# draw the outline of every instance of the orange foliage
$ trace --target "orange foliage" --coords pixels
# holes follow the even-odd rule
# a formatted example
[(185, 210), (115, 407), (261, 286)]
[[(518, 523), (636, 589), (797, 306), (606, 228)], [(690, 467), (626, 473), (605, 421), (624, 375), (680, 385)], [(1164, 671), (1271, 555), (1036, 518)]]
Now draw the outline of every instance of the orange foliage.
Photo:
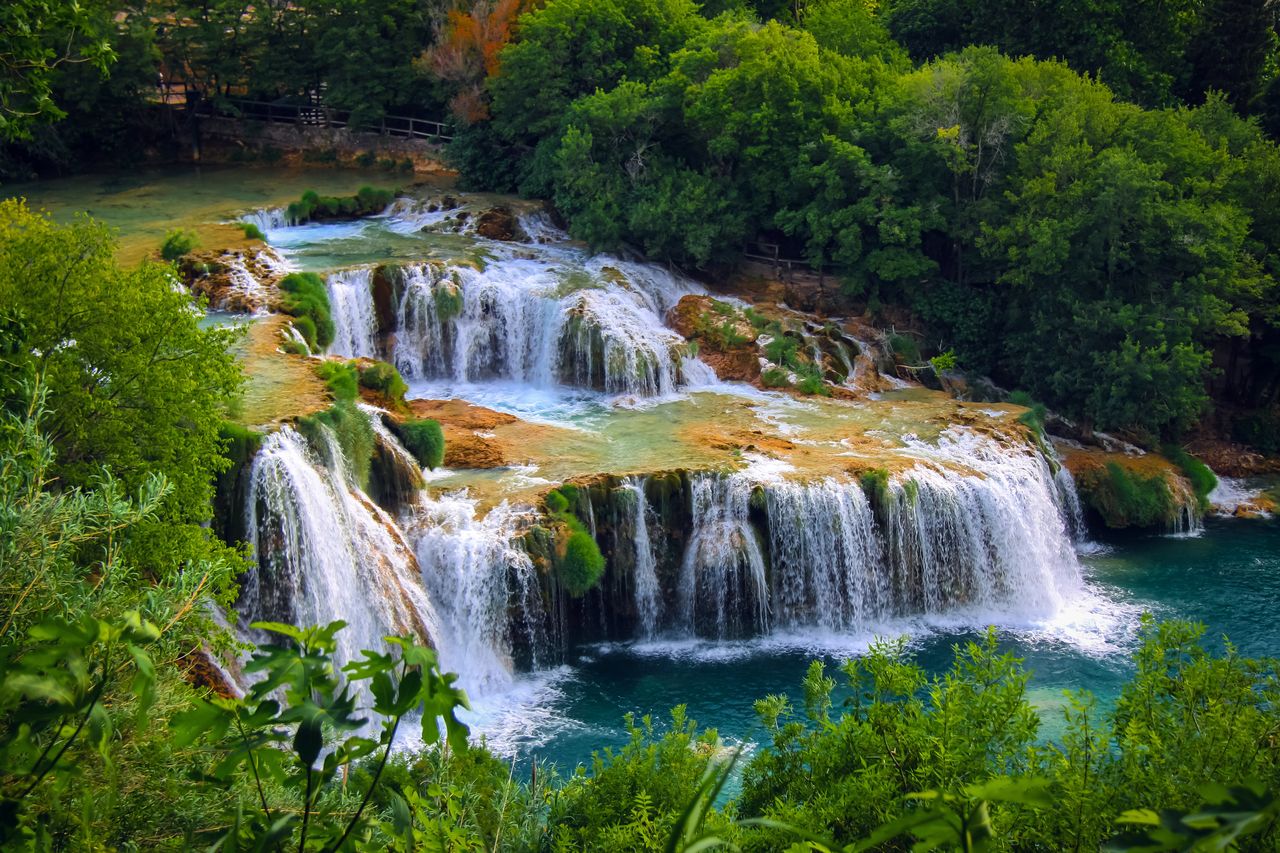
[(539, 0), (477, 0), (469, 11), (456, 10), (449, 13), (444, 30), (436, 44), (424, 54), (423, 59), (440, 78), (455, 83), (458, 88), (449, 105), (457, 117), (471, 124), (488, 118), (488, 105), (484, 90), (484, 80), (499, 73), (499, 52), (510, 41), (514, 24), (519, 15), (535, 7)]

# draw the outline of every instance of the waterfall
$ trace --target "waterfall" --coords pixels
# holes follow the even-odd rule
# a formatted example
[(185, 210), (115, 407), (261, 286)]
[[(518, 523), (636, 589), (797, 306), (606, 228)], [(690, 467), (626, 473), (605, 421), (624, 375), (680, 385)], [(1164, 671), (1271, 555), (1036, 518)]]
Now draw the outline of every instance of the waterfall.
[(881, 551), (871, 507), (859, 485), (828, 479), (806, 484), (782, 482), (765, 487), (773, 584), (773, 609), (776, 624), (792, 628), (804, 625), (816, 625), (829, 631), (863, 627), (886, 613), (890, 604), (885, 574), (879, 571)]
[(648, 515), (649, 509), (645, 493), (646, 478), (631, 476), (624, 479), (622, 488), (633, 496), (632, 532), (635, 551), (633, 570), (634, 601), (641, 639), (653, 639), (657, 633), (662, 610), (661, 591), (657, 574), (657, 563), (649, 533)]
[(680, 358), (686, 347), (684, 340), (662, 323), (661, 315), (682, 285), (671, 275), (644, 265), (597, 265), (584, 273), (564, 269), (544, 260), (509, 258), (489, 261), (483, 270), (425, 264), (403, 267), (404, 286), (397, 310), (397, 331), (392, 359), (407, 379), (446, 379), (460, 384), (501, 378), (545, 388), (560, 383), (618, 394), (651, 397), (674, 392), (680, 380)]
[(890, 617), (966, 613), (985, 620), (995, 613), (1032, 620), (1052, 616), (1081, 585), (1080, 571), (1060, 501), (1069, 484), (1058, 481), (1044, 458), (1032, 448), (1008, 448), (975, 433), (947, 429), (934, 445), (914, 445), (921, 462), (894, 476), (869, 499), (860, 482), (831, 477), (804, 482), (788, 480), (759, 464), (732, 474), (696, 474), (691, 485), (694, 528), (679, 571), (680, 632), (714, 637), (805, 628), (841, 631), (862, 629)]
[(373, 299), (372, 269), (366, 268), (356, 268), (332, 273), (325, 279), (334, 327), (334, 337), (329, 349), (329, 353), (350, 358), (360, 357), (377, 358), (377, 316)]
[(269, 239), (271, 234), (269, 233), (289, 226), (285, 208), (269, 208), (255, 210), (241, 215), (237, 221), (251, 223), (255, 225), (261, 233)]
[(425, 584), (440, 611), (444, 641), (439, 648), (443, 668), (460, 673), (464, 688), (478, 695), (510, 685), (519, 655), (525, 667), (538, 668), (545, 664), (545, 617), (536, 570), (529, 555), (517, 545), (517, 536), (527, 513), (504, 503), (478, 518), (476, 501), (463, 493), (432, 497), (422, 494), (408, 527)]
[(1084, 512), (1073, 475), (1065, 465), (1059, 465), (1055, 477), (1055, 486), (1061, 512), (1073, 542), (1079, 547), (1089, 544), (1088, 529)]
[(426, 642), (439, 642), (440, 624), (418, 577), (417, 562), (394, 521), (347, 481), (344, 463), (331, 433), (324, 432), (331, 466), (321, 465), (298, 433), (288, 426), (266, 437), (252, 464), (245, 525), (257, 561), (245, 579), (238, 608), (245, 623), (267, 619), (299, 625), (319, 625), (342, 619), (349, 624), (338, 636), (338, 664), (357, 659), (362, 649), (382, 649), (384, 636), (412, 631)]
[(755, 530), (748, 522), (747, 515), (753, 486), (748, 476), (737, 474), (701, 474), (693, 476), (691, 484), (694, 527), (680, 570), (679, 603), (681, 627), (685, 633), (725, 637), (764, 632), (768, 627), (768, 595), (764, 557)]

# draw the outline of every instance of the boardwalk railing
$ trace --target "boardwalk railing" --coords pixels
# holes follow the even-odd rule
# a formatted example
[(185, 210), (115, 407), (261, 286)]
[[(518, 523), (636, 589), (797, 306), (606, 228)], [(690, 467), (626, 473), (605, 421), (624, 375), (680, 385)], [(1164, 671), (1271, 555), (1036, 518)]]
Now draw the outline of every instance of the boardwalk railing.
[(746, 258), (773, 267), (776, 276), (781, 279), (790, 280), (795, 272), (818, 276), (820, 286), (825, 281), (827, 270), (823, 267), (815, 268), (804, 260), (781, 257), (781, 246), (776, 243), (757, 241), (744, 246), (742, 255)]
[(283, 104), (236, 98), (224, 98), (217, 101), (200, 101), (195, 108), (201, 116), (230, 118), (307, 127), (346, 128), (354, 131), (376, 133), (381, 135), (424, 140), (432, 142), (447, 142), (453, 139), (453, 126), (445, 122), (406, 116), (385, 116), (377, 123), (351, 124), (351, 112), (313, 104)]

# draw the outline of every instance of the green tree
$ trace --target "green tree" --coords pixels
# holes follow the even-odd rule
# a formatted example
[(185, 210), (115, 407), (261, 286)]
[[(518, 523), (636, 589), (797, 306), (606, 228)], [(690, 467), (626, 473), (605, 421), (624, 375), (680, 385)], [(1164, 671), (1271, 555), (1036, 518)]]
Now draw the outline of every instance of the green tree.
[(57, 453), (56, 475), (67, 486), (88, 486), (105, 467), (127, 492), (135, 492), (155, 473), (163, 474), (172, 486), (155, 523), (137, 527), (135, 545), (151, 554), (143, 562), (148, 572), (174, 568), (192, 554), (214, 547), (197, 525), (210, 517), (213, 476), (225, 466), (219, 429), (241, 384), (241, 371), (229, 349), (236, 332), (202, 328), (190, 297), (177, 286), (170, 266), (150, 263), (126, 271), (115, 262), (113, 237), (106, 227), (85, 218), (64, 226), (28, 209), (20, 200), (0, 202), (0, 302), (23, 315), (25, 348), (33, 354), (33, 367), (57, 404), (44, 423), (46, 432)]
[(53, 99), (53, 86), (57, 70), (70, 64), (84, 63), (104, 74), (115, 57), (110, 44), (111, 30), (110, 8), (104, 3), (67, 3), (56, 0), (15, 0), (0, 7), (0, 141), (8, 142), (26, 137), (35, 124), (60, 119), (65, 113)]

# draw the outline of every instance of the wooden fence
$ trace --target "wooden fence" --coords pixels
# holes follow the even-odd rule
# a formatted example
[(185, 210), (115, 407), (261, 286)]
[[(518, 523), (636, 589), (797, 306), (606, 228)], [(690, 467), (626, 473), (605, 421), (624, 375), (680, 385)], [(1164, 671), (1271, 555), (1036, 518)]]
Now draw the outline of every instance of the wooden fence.
[(394, 137), (417, 139), (433, 142), (447, 142), (453, 139), (453, 127), (446, 122), (405, 116), (385, 116), (377, 123), (351, 124), (351, 112), (313, 104), (283, 104), (236, 98), (224, 98), (217, 101), (199, 101), (196, 106), (197, 113), (202, 116), (230, 118), (307, 127), (342, 128)]
[(817, 277), (820, 286), (825, 283), (826, 271), (823, 267), (814, 268), (804, 260), (785, 258), (781, 256), (780, 244), (758, 241), (744, 246), (742, 255), (747, 259), (771, 266), (779, 279), (790, 281), (796, 272)]

